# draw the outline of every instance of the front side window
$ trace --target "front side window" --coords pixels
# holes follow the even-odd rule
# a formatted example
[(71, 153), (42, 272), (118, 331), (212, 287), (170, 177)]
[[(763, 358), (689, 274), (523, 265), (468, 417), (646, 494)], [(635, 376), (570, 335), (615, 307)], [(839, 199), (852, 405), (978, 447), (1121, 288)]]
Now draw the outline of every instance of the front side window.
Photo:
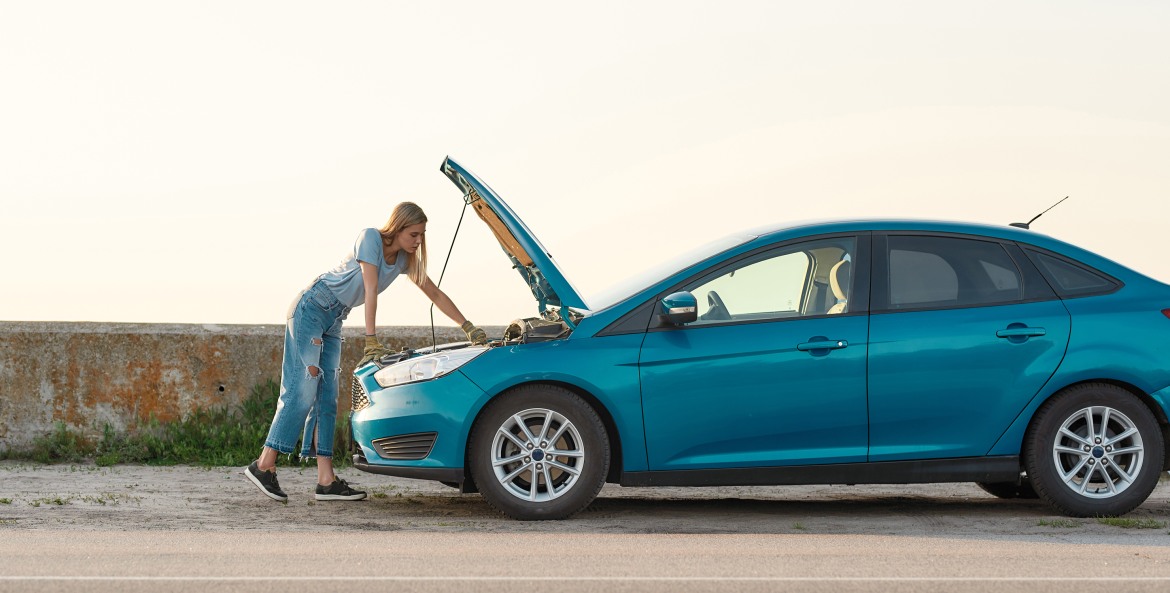
[(856, 241), (852, 237), (808, 242), (754, 257), (721, 270), (684, 288), (694, 294), (698, 302), (698, 319), (692, 325), (779, 319), (817, 315), (837, 314), (849, 312)]
[(1020, 271), (1007, 252), (999, 243), (961, 238), (920, 236), (889, 236), (888, 241), (889, 291), (888, 300), (891, 309), (943, 308), (984, 305), (1016, 301), (1022, 298), (1022, 283)]

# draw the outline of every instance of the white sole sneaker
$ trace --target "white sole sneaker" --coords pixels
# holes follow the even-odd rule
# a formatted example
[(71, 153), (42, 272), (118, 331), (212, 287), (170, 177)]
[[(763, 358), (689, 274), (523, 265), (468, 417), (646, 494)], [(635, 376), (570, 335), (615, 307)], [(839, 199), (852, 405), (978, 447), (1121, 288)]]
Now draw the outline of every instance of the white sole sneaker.
[(288, 496), (283, 496), (270, 492), (251, 471), (251, 466), (243, 468), (242, 474), (258, 488), (265, 495), (274, 500), (281, 502), (287, 502)]

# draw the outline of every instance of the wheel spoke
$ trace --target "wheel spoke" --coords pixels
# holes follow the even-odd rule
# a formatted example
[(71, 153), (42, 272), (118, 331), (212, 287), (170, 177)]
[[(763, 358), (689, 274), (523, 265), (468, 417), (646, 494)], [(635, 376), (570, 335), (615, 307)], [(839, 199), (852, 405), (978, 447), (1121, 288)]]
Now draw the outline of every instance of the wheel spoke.
[(1109, 421), (1112, 410), (1111, 408), (1106, 407), (1102, 414), (1100, 425), (1100, 432), (1098, 436), (1104, 444), (1107, 440), (1107, 434)]
[(1100, 467), (1100, 473), (1104, 480), (1108, 490), (1110, 494), (1114, 494), (1118, 493), (1113, 480), (1108, 471), (1105, 467)]
[(529, 462), (521, 465), (521, 466), (505, 476), (499, 479), (500, 482), (505, 484), (509, 483), (518, 476), (526, 470), (533, 467), (533, 463)]
[(1084, 410), (1084, 416), (1086, 423), (1086, 434), (1090, 442), (1096, 434), (1093, 418), (1092, 406)]
[(1084, 452), (1083, 449), (1079, 448), (1070, 447), (1062, 445), (1058, 445), (1054, 447), (1054, 451), (1058, 453), (1062, 453), (1076, 455), (1079, 457), (1083, 457), (1088, 455), (1088, 453)]
[(1078, 493), (1084, 494), (1087, 487), (1091, 480), (1093, 475), (1097, 469), (1097, 465), (1090, 466), (1083, 479), (1079, 487)]
[(1114, 463), (1111, 463), (1114, 471), (1118, 474), (1119, 478), (1127, 484), (1134, 482), (1134, 477), (1125, 471), (1118, 465)]
[(535, 465), (531, 464), (530, 465), (531, 470), (530, 474), (531, 478), (530, 484), (529, 501), (536, 501), (537, 492), (538, 488), (538, 477), (536, 472)]
[(545, 482), (546, 489), (547, 493), (550, 498), (555, 498), (560, 495), (554, 491), (551, 475), (550, 477), (549, 467), (546, 463), (542, 471)]
[(526, 449), (527, 444), (518, 437), (512, 433), (504, 427), (500, 427), (497, 432), (510, 440), (519, 447), (522, 452)]
[(518, 415), (513, 415), (513, 419), (530, 442), (536, 440), (534, 436), (529, 430), (526, 424), (522, 418)]
[(1111, 458), (1113, 456), (1125, 454), (1136, 453), (1142, 452), (1145, 447), (1138, 445), (1136, 446), (1127, 447), (1121, 448), (1114, 448), (1110, 454)]
[(528, 454), (522, 451), (518, 454), (511, 457), (498, 459), (493, 462), (493, 466), (497, 467), (520, 461)]
[(1076, 441), (1084, 445), (1091, 445), (1091, 441), (1069, 430), (1065, 426), (1060, 429), (1061, 434)]
[(574, 467), (564, 464), (552, 459), (548, 459), (547, 462), (550, 466), (560, 469), (565, 472), (575, 476), (580, 475), (581, 471)]
[(1138, 432), (1136, 427), (1131, 427), (1119, 434), (1113, 437), (1108, 439), (1104, 439), (1104, 444), (1110, 445), (1121, 441)]
[(563, 450), (549, 449), (545, 452), (550, 456), (555, 456), (572, 457), (579, 458), (584, 456), (584, 452), (577, 450)]
[(543, 440), (550, 426), (552, 419), (553, 413), (551, 410), (546, 412), (545, 416), (540, 432), (536, 437), (537, 440)]
[(554, 434), (547, 441), (551, 443), (555, 443), (570, 427), (572, 425), (567, 422), (561, 424), (561, 425)]
[(1072, 483), (1079, 471), (1087, 465), (1088, 457), (1086, 457), (1081, 459), (1073, 469), (1066, 473), (1061, 473), (1061, 477), (1063, 481), (1070, 485), (1070, 487), (1075, 487)]

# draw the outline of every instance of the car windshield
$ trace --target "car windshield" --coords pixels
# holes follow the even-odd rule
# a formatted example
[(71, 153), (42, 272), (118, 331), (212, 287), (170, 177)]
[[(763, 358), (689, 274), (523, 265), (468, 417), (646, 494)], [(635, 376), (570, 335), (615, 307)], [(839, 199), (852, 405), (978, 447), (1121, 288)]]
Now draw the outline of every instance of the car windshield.
[(644, 289), (693, 264), (699, 262), (756, 238), (759, 234), (750, 234), (741, 232), (720, 238), (682, 253), (665, 261), (635, 273), (623, 280), (589, 296), (586, 300), (592, 310), (599, 311), (614, 305)]

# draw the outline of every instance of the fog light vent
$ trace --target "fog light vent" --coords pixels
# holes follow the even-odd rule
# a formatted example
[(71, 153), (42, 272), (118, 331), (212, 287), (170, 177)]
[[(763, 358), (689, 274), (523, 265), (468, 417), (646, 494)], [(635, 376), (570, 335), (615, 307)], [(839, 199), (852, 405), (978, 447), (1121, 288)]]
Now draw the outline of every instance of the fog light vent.
[(437, 433), (433, 432), (393, 436), (374, 440), (372, 444), (382, 458), (393, 460), (421, 460), (428, 456), (436, 440)]
[(356, 412), (369, 407), (370, 401), (364, 388), (358, 378), (354, 377), (352, 382), (351, 393), (351, 409)]

